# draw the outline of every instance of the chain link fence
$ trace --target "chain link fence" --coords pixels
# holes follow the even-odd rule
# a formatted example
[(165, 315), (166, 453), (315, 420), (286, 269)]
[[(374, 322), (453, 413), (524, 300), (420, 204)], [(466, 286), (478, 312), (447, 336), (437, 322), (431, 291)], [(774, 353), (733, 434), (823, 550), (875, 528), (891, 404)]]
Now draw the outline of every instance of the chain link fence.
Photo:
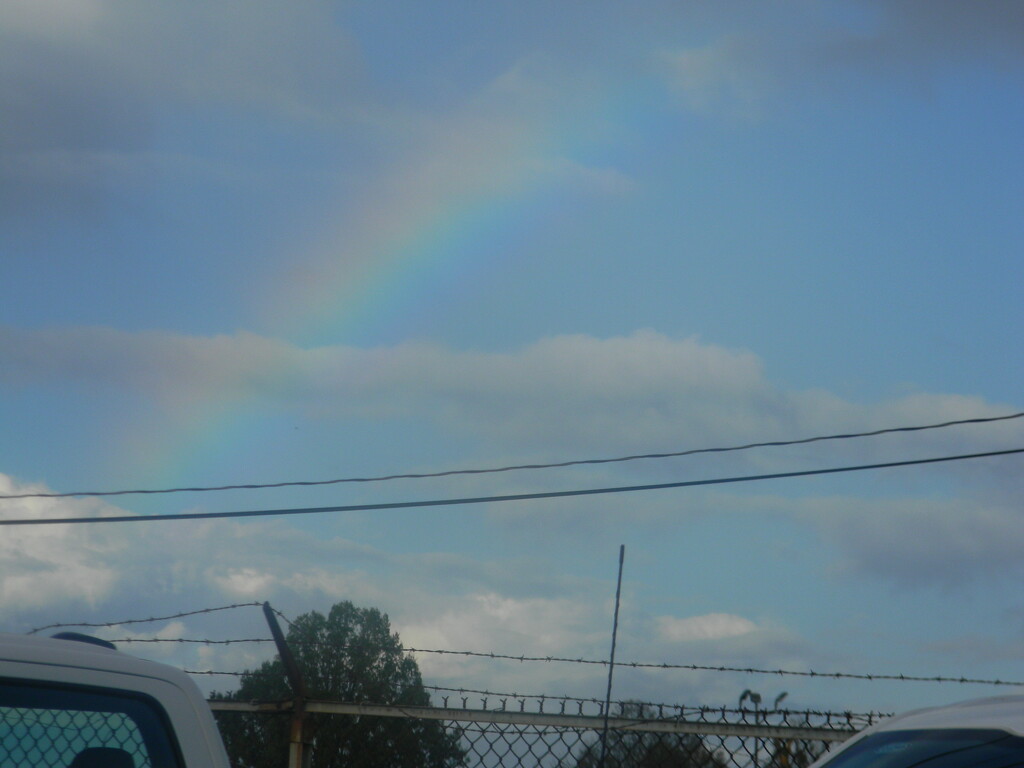
[[(407, 707), (329, 702), (306, 702), (306, 710), (317, 722), (314, 732), (333, 727), (351, 733), (360, 727), (394, 739), (401, 724), (430, 723), (441, 728), (459, 744), (460, 758), (443, 763), (471, 768), (595, 768), (603, 764), (607, 768), (805, 768), (833, 743), (840, 742), (880, 718), (876, 714), (712, 709), (624, 702), (613, 704), (606, 719), (602, 703), (576, 699), (442, 696), (442, 707)], [(289, 702), (254, 704), (211, 701), (222, 730), (240, 730), (240, 719), (259, 719), (259, 729), (287, 731), (291, 722)], [(312, 737), (313, 763), (317, 767), (317, 737)], [(353, 752), (352, 765), (376, 765), (361, 762)]]
[(165, 768), (177, 764), (172, 736), (168, 732), (165, 720), (157, 705), (140, 697), (99, 690), (53, 684), (24, 685), (20, 683), (0, 681), (0, 768)]
[(122, 713), (85, 712), (45, 709), (10, 708), (0, 710), (3, 726), (3, 737), (0, 741), (0, 766), (16, 766), (20, 768), (45, 767), (60, 765), (75, 768), (89, 768), (103, 764), (113, 768), (148, 768), (151, 764), (140, 732), (130, 718)]

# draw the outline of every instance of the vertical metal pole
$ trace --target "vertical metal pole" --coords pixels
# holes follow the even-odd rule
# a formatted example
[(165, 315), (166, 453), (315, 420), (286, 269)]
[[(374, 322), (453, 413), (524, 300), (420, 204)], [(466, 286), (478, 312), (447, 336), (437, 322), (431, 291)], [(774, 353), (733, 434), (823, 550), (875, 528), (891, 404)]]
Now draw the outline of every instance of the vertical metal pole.
[(604, 721), (601, 738), (601, 750), (598, 768), (604, 768), (607, 751), (608, 724), (610, 715), (610, 709), (617, 637), (624, 557), (624, 545), (620, 545), (619, 556), (617, 586), (615, 600), (615, 604), (607, 689), (604, 710)]
[(269, 602), (265, 602), (262, 607), (293, 693), (292, 717), (290, 731), (288, 768), (309, 768), (311, 759), (311, 751), (305, 732), (305, 709), (306, 689), (303, 677), (282, 632)]
[[(759, 757), (760, 737), (755, 735), (754, 743), (753, 768), (759, 768)], [(760, 727), (760, 696), (754, 699), (755, 711), (755, 725)]]

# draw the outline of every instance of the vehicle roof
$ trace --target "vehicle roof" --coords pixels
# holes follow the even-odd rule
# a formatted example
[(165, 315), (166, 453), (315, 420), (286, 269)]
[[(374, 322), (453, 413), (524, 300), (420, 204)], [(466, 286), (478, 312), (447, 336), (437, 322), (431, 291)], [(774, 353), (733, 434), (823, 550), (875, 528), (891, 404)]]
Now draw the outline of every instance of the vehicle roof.
[(956, 728), (994, 728), (1008, 731), (1018, 735), (1024, 735), (1024, 695), (1010, 695), (965, 701), (943, 706), (911, 711), (890, 718), (877, 726), (877, 730), (894, 730)]
[(88, 643), (73, 640), (0, 633), (0, 661), (43, 664), (105, 671), (163, 679), (179, 686), (189, 686), (192, 682), (184, 672), (169, 666), (137, 658), (119, 651)]

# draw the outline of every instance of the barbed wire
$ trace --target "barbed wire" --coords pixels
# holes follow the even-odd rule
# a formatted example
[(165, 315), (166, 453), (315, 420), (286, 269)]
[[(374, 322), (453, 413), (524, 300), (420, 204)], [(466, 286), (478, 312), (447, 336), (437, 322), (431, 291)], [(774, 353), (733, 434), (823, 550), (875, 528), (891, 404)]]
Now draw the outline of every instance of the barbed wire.
[[(1019, 687), (1024, 686), (1024, 681), (977, 678), (962, 676), (928, 676), (894, 673), (821, 672), (814, 670), (793, 670), (735, 666), (616, 661), (613, 666), (625, 668), (721, 672), (830, 679), (850, 679), (866, 681), (890, 681), (971, 684)], [(552, 656), (536, 656), (503, 654), (491, 652), (403, 647), (403, 652), (459, 656), (521, 662), (560, 663), (571, 663), (584, 665), (607, 666), (610, 662), (605, 659), (593, 659)], [(208, 645), (229, 645), (243, 643), (273, 643), (272, 638), (248, 638), (220, 640), (180, 638), (125, 638), (109, 641), (116, 643), (170, 643)], [(338, 645), (316, 641), (299, 641), (289, 640), (290, 644), (298, 646), (328, 647), (338, 649), (349, 649), (357, 646)]]
[(36, 492), (13, 494), (0, 494), (0, 500), (10, 500), (34, 498), (107, 497), (126, 495), (150, 495), (189, 492), (214, 492), (234, 490), (259, 490), (292, 487), (304, 487), (358, 483), (369, 483), (408, 479), (422, 479), (464, 475), (489, 474), (520, 471), (627, 462), (643, 460), (681, 457), (699, 454), (733, 452), (765, 447), (779, 447), (876, 436), (887, 434), (933, 430), (961, 425), (986, 423), (1024, 418), (1023, 411), (1005, 415), (955, 420), (932, 424), (886, 428), (863, 432), (834, 434), (787, 440), (757, 442), (740, 445), (692, 449), (658, 453), (649, 453), (607, 458), (596, 458), (484, 468), (455, 469), (428, 473), (402, 473), (378, 476), (337, 478), (328, 480), (294, 481), (153, 489), (132, 489), (108, 491)]
[(275, 608), (271, 607), (271, 611), (278, 617), (285, 621), (290, 627), (294, 627), (294, 622), (290, 619), (283, 613)]
[[(978, 684), (1005, 686), (1024, 686), (1024, 681), (1011, 681), (949, 676), (920, 676), (901, 674), (889, 674), (806, 671), (744, 667), (662, 663), (618, 662), (614, 666), (638, 669), (663, 669), (761, 674), (776, 676), (796, 676), (833, 679), (854, 679), (870, 681), (886, 680), (891, 681)], [(555, 662), (605, 666), (609, 664), (608, 660), (544, 656), (507, 655), (484, 652), (405, 648), (406, 652), (465, 656), (527, 662)]]
[(469, 694), (484, 697), (504, 698), (567, 701), (585, 703), (603, 703), (603, 700), (595, 698), (577, 697), (562, 695), (558, 696), (549, 694), (535, 694), (500, 692), (478, 689), (423, 685), (424, 690), (434, 691), (439, 693), (444, 692), (461, 695)]
[[(44, 630), (71, 627), (109, 628), (124, 625), (164, 621), (196, 615), (247, 607), (260, 607), (264, 604), (260, 602), (248, 602), (189, 611), (167, 616), (106, 622), (81, 622), (57, 623), (35, 628), (26, 633), (30, 635)], [(133, 640), (122, 640), (117, 642), (137, 642)]]

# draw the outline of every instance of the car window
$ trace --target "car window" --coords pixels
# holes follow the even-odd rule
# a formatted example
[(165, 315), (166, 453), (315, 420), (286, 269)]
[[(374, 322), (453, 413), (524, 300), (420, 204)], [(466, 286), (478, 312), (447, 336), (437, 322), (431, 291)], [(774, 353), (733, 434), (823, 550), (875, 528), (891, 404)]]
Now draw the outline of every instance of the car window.
[(867, 737), (823, 763), (823, 768), (1007, 768), (1024, 764), (1024, 739), (1001, 730), (987, 729), (933, 729), (880, 732)]
[(157, 703), (143, 696), (113, 691), (60, 686), (41, 685), (12, 681), (0, 681), (0, 766), (26, 768), (181, 768), (177, 747), (169, 728), (167, 718)]

